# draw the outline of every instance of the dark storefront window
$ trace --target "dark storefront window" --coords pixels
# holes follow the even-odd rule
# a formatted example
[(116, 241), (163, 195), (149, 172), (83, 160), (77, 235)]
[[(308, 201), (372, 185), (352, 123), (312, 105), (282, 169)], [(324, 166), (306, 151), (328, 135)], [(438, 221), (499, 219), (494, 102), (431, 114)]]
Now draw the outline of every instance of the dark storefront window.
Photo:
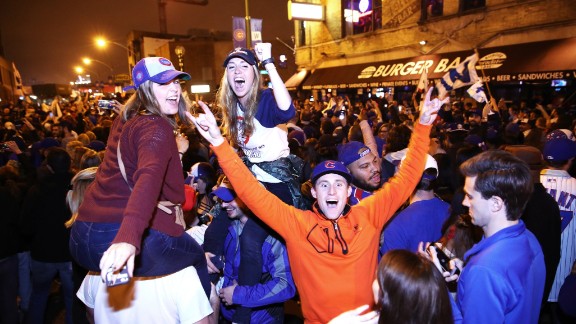
[(486, 4), (486, 0), (460, 0), (460, 7), (462, 12), (463, 12), (480, 8), (484, 8)]
[(426, 12), (428, 17), (435, 17), (442, 16), (443, 14), (443, 8), (444, 0), (426, 0)]
[(370, 32), (382, 28), (382, 0), (343, 0), (342, 2), (344, 34), (346, 36)]

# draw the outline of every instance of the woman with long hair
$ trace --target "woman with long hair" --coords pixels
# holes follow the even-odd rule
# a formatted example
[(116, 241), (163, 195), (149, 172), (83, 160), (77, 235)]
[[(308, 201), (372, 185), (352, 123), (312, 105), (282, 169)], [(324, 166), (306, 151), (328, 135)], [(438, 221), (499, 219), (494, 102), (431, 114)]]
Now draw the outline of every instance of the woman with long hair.
[[(244, 161), (261, 183), (271, 192), (288, 204), (301, 207), (304, 201), (300, 189), (303, 161), (290, 153), (288, 142), (286, 124), (296, 115), (292, 99), (276, 69), (271, 53), (271, 43), (258, 43), (254, 51), (244, 48), (237, 48), (230, 52), (224, 62), (224, 72), (217, 95), (218, 105), (222, 112), (224, 133), (230, 140), (233, 146), (239, 149)], [(257, 219), (251, 218), (245, 225), (241, 237), (241, 247), (239, 285), (253, 286), (259, 282), (263, 263), (261, 254), (262, 244), (271, 231)], [(223, 242), (227, 232), (225, 224), (217, 224), (226, 221), (225, 217), (216, 217), (213, 227), (221, 230), (209, 231), (209, 235), (217, 235)], [(242, 307), (235, 312), (233, 321), (242, 323), (250, 320), (250, 309)], [(258, 68), (258, 60), (261, 67), (267, 71), (271, 86), (267, 88), (263, 87), (261, 74)], [(216, 255), (223, 253), (205, 246), (205, 250)]]
[(379, 323), (445, 324), (453, 322), (451, 305), (445, 280), (433, 263), (424, 257), (406, 250), (391, 250), (384, 255), (378, 267), (377, 276), (377, 287), (373, 287), (380, 307), (380, 316)]
[(329, 322), (329, 324), (370, 323), (437, 324), (448, 324), (454, 322), (449, 294), (444, 277), (437, 269), (433, 263), (424, 257), (411, 251), (398, 249), (388, 251), (380, 261), (372, 288), (377, 306), (375, 310), (362, 314), (367, 310), (368, 305), (343, 313)]
[(175, 139), (178, 123), (188, 123), (185, 114), (188, 107), (182, 95), (180, 80), (190, 80), (190, 74), (176, 70), (168, 59), (160, 57), (148, 57), (139, 61), (133, 69), (134, 93), (113, 123), (108, 140), (104, 159), (92, 184), (87, 188), (75, 222), (72, 226), (70, 249), (75, 260), (86, 269), (99, 272), (104, 281), (111, 272), (115, 277), (125, 266), (129, 275), (139, 277), (163, 276), (175, 273), (191, 265), (195, 266), (207, 297), (210, 293), (210, 284), (208, 279), (206, 262), (202, 248), (185, 232), (181, 205), (184, 201), (184, 181), (180, 156)]

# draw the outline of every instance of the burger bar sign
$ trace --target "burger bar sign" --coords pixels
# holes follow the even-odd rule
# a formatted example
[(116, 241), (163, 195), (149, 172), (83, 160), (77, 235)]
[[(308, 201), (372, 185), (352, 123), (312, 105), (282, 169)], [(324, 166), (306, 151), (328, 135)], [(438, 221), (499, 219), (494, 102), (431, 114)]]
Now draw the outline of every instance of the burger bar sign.
[[(479, 49), (479, 59), (475, 66), (478, 76), (486, 82), (519, 82), (523, 81), (538, 82), (545, 82), (549, 80), (576, 79), (576, 67), (573, 58), (576, 51), (576, 38), (553, 40), (504, 46), (493, 48)], [(441, 78), (447, 72), (455, 68), (475, 52), (471, 50), (421, 56), (389, 61), (342, 66), (316, 70), (304, 83), (303, 89), (348, 88), (388, 87), (418, 85), (421, 74), (427, 69), (430, 83)]]
[[(379, 65), (372, 65), (364, 67), (357, 76), (357, 79), (360, 84), (355, 85), (349, 84), (348, 87), (369, 86), (392, 86), (417, 85), (421, 74), (428, 68), (428, 79), (439, 79), (448, 71), (455, 68), (470, 55), (473, 54), (468, 52), (460, 55), (432, 56), (419, 57), (406, 61), (397, 61), (385, 62)], [(504, 71), (503, 67), (507, 63), (508, 57), (505, 52), (497, 52), (490, 53), (481, 57), (476, 65), (476, 69), (481, 78), (484, 71), (484, 81), (509, 81), (540, 80), (561, 79), (574, 76), (574, 72), (568, 71), (558, 71), (526, 73), (509, 73), (509, 71)]]

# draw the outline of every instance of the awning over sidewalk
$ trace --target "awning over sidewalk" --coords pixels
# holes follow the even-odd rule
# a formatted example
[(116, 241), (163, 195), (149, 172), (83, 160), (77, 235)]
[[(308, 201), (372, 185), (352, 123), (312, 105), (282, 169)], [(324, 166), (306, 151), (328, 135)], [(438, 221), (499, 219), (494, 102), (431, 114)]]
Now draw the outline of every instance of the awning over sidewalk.
[(288, 90), (296, 90), (301, 84), (305, 78), (309, 75), (308, 71), (304, 69), (292, 75), (289, 79), (285, 81), (285, 85)]
[[(482, 69), (486, 77), (483, 81), (498, 82), (523, 81), (534, 81), (560, 79), (576, 79), (576, 38), (564, 39), (530, 43), (490, 48), (479, 49), (480, 59), (477, 66), (478, 75), (482, 76)], [(304, 82), (302, 88), (306, 90), (315, 89), (333, 89), (383, 87), (417, 85), (423, 68), (428, 67), (428, 76), (429, 80), (441, 78), (447, 71), (455, 67), (467, 57), (473, 54), (471, 50), (456, 52), (421, 56), (397, 60), (320, 69), (313, 72)]]

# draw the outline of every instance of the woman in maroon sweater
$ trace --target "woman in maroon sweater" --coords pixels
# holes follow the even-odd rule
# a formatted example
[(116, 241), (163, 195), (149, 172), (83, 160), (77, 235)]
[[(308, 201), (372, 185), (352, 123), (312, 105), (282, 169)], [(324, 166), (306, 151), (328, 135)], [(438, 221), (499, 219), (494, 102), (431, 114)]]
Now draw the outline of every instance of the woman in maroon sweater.
[(176, 70), (169, 60), (159, 57), (148, 57), (137, 63), (132, 72), (136, 93), (130, 98), (120, 116), (114, 121), (108, 141), (104, 160), (99, 168), (95, 180), (87, 189), (75, 223), (72, 228), (70, 243), (71, 253), (79, 264), (92, 271), (101, 271), (101, 276), (105, 280), (107, 271), (117, 272), (126, 265), (130, 276), (145, 277), (171, 274), (194, 264), (208, 297), (211, 291), (203, 249), (184, 231), (180, 205), (184, 202), (184, 182), (179, 154), (174, 136), (176, 125), (175, 115), (179, 115), (181, 121), (187, 121), (184, 114), (187, 107), (182, 95), (180, 79), (189, 80), (191, 75)]

